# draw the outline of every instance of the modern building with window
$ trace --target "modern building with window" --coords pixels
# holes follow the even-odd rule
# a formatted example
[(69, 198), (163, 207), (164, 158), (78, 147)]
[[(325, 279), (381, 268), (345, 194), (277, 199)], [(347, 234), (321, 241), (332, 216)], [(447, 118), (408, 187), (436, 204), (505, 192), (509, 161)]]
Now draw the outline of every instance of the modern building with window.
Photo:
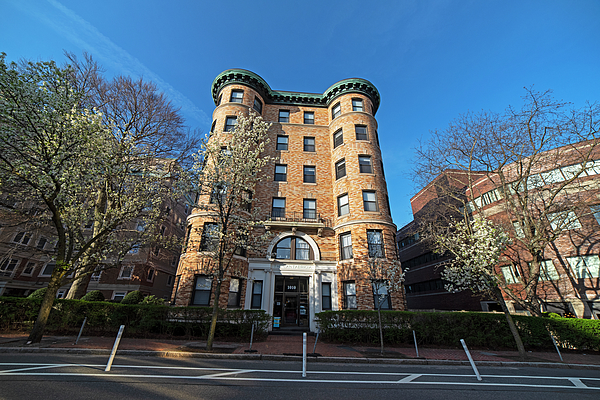
[[(550, 238), (548, 244), (538, 252), (541, 262), (536, 294), (540, 300), (540, 310), (562, 314), (572, 314), (582, 318), (600, 318), (600, 148), (596, 142), (582, 142), (539, 153), (537, 160), (525, 174), (521, 163), (509, 164), (502, 169), (505, 185), (496, 173), (471, 173), (471, 184), (467, 184), (466, 171), (447, 171), (445, 178), (452, 177), (451, 181), (463, 190), (465, 211), (472, 215), (483, 215), (504, 229), (512, 237), (512, 244), (504, 253), (496, 269), (497, 276), (508, 289), (504, 289), (504, 298), (511, 312), (526, 312), (507, 294), (507, 290), (524, 298), (524, 282), (529, 279), (532, 254), (526, 250), (525, 229), (533, 235)], [(481, 311), (500, 310), (493, 302), (465, 295), (451, 294), (444, 290), (439, 265), (444, 260), (419, 241), (418, 221), (421, 213), (438, 200), (439, 186), (431, 183), (410, 200), (416, 221), (399, 230), (397, 240), (402, 268), (409, 268), (405, 283), (408, 308), (413, 309), (435, 308), (440, 309), (477, 309), (479, 303)], [(527, 201), (527, 213), (515, 212), (521, 208), (507, 205), (507, 200), (514, 202)], [(531, 219), (524, 218), (523, 214), (531, 215)]]
[[(212, 138), (227, 134), (235, 123), (237, 116), (255, 112), (272, 124), (269, 131), (270, 140), (265, 153), (277, 160), (263, 169), (265, 176), (252, 193), (253, 207), (258, 207), (265, 229), (271, 233), (271, 240), (259, 253), (240, 255), (239, 260), (244, 263), (247, 273), (244, 278), (229, 277), (222, 284), (219, 306), (266, 310), (273, 318), (272, 329), (290, 327), (315, 331), (315, 314), (322, 311), (345, 309), (373, 309), (376, 296), (387, 296), (384, 307), (397, 310), (405, 307), (403, 293), (375, 293), (365, 270), (368, 257), (396, 260), (395, 229), (391, 216), (375, 117), (380, 101), (378, 90), (365, 79), (347, 79), (334, 84), (322, 94), (275, 91), (259, 76), (247, 70), (231, 69), (217, 75), (211, 87), (216, 107), (213, 113)], [(203, 256), (201, 247), (197, 248), (188, 247), (180, 261), (174, 295), (176, 305), (212, 305), (215, 284), (201, 267)], [(188, 230), (204, 232), (211, 221), (210, 212), (196, 208), (188, 218)]]

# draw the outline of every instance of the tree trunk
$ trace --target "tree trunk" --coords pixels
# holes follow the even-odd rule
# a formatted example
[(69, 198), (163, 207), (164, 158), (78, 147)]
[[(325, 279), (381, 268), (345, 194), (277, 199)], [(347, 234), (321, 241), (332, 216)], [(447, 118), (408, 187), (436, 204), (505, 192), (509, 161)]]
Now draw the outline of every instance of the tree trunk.
[(496, 288), (496, 293), (495, 293), (497, 300), (500, 304), (502, 308), (508, 323), (510, 329), (513, 336), (515, 340), (520, 357), (523, 362), (526, 358), (526, 354), (523, 343), (517, 328), (507, 307), (501, 292), (499, 288)]
[(86, 273), (94, 269), (96, 266), (90, 266), (90, 267), (78, 269), (75, 274), (75, 278), (67, 294), (66, 299), (80, 299), (86, 294), (87, 288), (91, 279), (91, 273)]
[(52, 277), (40, 307), (36, 321), (26, 343), (27, 345), (40, 343), (42, 339), (45, 328), (57, 293), (60, 286), (60, 278), (56, 277)]
[(211, 321), (210, 329), (209, 334), (207, 339), (207, 343), (206, 350), (211, 351), (213, 346), (214, 339), (219, 309), (219, 300), (221, 289), (221, 283), (217, 279), (217, 286), (215, 290), (213, 309), (213, 313)]

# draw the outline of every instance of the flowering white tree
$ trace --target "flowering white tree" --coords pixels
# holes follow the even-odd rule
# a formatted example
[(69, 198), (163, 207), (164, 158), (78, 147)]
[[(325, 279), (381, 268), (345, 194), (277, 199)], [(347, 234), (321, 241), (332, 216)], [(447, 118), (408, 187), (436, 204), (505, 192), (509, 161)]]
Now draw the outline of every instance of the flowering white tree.
[(211, 222), (204, 224), (203, 231), (195, 237), (201, 237), (200, 247), (204, 255), (209, 256), (212, 262), (204, 266), (205, 272), (212, 277), (216, 283), (214, 297), (213, 312), (207, 344), (207, 350), (212, 349), (219, 309), (219, 301), (222, 283), (227, 275), (232, 276), (240, 275), (242, 271), (236, 271), (234, 255), (251, 251), (263, 244), (267, 234), (261, 234), (255, 227), (262, 224), (257, 218), (259, 210), (252, 206), (252, 196), (256, 183), (261, 179), (260, 170), (273, 159), (263, 154), (266, 146), (269, 142), (267, 133), (270, 125), (252, 111), (249, 116), (238, 115), (234, 131), (214, 134), (203, 143), (194, 168), (200, 182), (200, 194), (208, 195), (209, 201), (195, 205), (201, 210), (205, 211)]
[(525, 358), (525, 352), (523, 344), (517, 329), (505, 303), (500, 287), (503, 282), (495, 272), (495, 268), (503, 252), (510, 242), (510, 238), (500, 227), (496, 226), (489, 220), (480, 216), (477, 216), (471, 220), (465, 220), (449, 225), (445, 233), (436, 235), (435, 240), (438, 252), (448, 252), (454, 257), (442, 264), (445, 268), (441, 275), (447, 282), (445, 286), (448, 291), (457, 292), (469, 289), (474, 293), (480, 293), (495, 299), (501, 305), (512, 333), (516, 342), (520, 356)]
[(367, 275), (372, 287), (374, 296), (374, 304), (378, 313), (378, 323), (380, 338), (380, 351), (382, 355), (384, 351), (383, 330), (381, 318), (381, 308), (384, 302), (389, 301), (391, 306), (391, 294), (395, 292), (401, 292), (404, 290), (403, 283), (405, 279), (405, 271), (402, 270), (400, 261), (396, 260), (389, 260), (382, 258), (369, 258), (367, 261)]

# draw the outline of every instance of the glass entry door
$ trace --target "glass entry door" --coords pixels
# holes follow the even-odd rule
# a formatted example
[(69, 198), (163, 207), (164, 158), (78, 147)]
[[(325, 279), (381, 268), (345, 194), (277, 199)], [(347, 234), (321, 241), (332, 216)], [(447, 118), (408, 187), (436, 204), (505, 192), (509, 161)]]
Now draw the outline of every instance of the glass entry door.
[(309, 327), (308, 316), (309, 318), (308, 289), (308, 277), (275, 276), (275, 289), (273, 313), (274, 317), (279, 317), (281, 322), (281, 326), (288, 326)]

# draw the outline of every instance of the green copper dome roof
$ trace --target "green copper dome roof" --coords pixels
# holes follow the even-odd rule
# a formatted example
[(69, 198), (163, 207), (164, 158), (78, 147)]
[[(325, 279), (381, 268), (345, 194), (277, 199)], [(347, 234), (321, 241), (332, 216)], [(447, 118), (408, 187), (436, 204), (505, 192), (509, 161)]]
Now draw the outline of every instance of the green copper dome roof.
[(373, 104), (373, 114), (375, 114), (379, 106), (380, 100), (379, 92), (373, 84), (367, 80), (359, 78), (354, 78), (342, 80), (329, 87), (323, 94), (304, 93), (272, 90), (265, 80), (258, 75), (250, 71), (242, 69), (229, 69), (219, 74), (214, 80), (211, 88), (213, 99), (216, 106), (218, 103), (218, 96), (221, 90), (226, 86), (230, 84), (241, 84), (249, 86), (258, 92), (267, 103), (274, 104), (299, 105), (313, 105), (327, 107), (338, 97), (343, 94), (350, 93), (360, 93), (369, 97)]

